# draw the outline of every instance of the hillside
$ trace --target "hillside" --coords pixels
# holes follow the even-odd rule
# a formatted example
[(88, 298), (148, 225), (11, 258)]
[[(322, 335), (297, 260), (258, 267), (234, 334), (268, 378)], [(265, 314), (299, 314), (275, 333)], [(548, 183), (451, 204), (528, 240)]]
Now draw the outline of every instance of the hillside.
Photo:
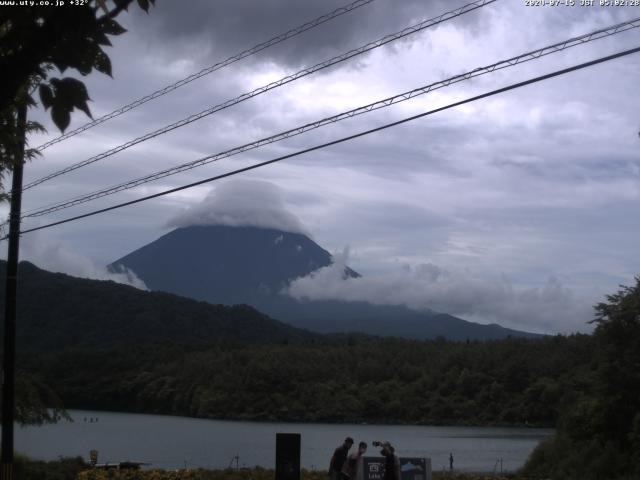
[[(74, 347), (105, 347), (169, 342), (183, 344), (235, 343), (239, 344), (298, 343), (317, 340), (320, 336), (276, 321), (248, 306), (231, 306), (215, 305), (161, 292), (149, 292), (113, 282), (82, 279), (42, 270), (27, 262), (21, 262), (19, 268), (17, 342), (19, 350), (56, 350)], [(4, 277), (7, 263), (0, 260), (0, 276)], [(0, 288), (0, 304), (4, 305), (4, 288)]]
[[(362, 302), (297, 300), (283, 293), (290, 282), (331, 264), (332, 259), (329, 253), (306, 235), (268, 228), (209, 225), (179, 228), (113, 262), (109, 267), (113, 272), (126, 268), (133, 271), (150, 289), (168, 292), (217, 304), (248, 304), (272, 317), (297, 327), (323, 333), (342, 332), (361, 332), (374, 335), (395, 336), (413, 339), (430, 339), (442, 336), (451, 340), (493, 340), (510, 336), (534, 338), (540, 335), (504, 328), (496, 324), (483, 325), (433, 311), (417, 311), (401, 306), (381, 306)], [(358, 273), (347, 267), (344, 274), (350, 277), (360, 277)]]
[[(18, 351), (20, 368), (51, 385), (67, 407), (233, 419), (347, 422), (357, 421), (376, 422), (477, 425), (553, 425), (562, 406), (574, 399), (573, 378), (587, 368), (593, 344), (587, 336), (532, 339), (513, 338), (487, 342), (416, 341), (399, 339), (379, 339), (362, 336), (324, 336), (293, 328), (263, 315), (248, 306), (224, 307), (157, 292), (146, 292), (111, 282), (85, 280), (47, 272), (25, 262), (20, 264)], [(0, 274), (4, 273), (5, 264), (0, 262)]]
[[(205, 226), (192, 226), (174, 230), (109, 265), (113, 272), (125, 267), (139, 275), (150, 289), (165, 291), (214, 303), (234, 304), (243, 303), (259, 306), (269, 302), (293, 279), (307, 275), (317, 269), (331, 264), (331, 254), (305, 235), (272, 229), (249, 227)], [(353, 270), (347, 269), (347, 275), (358, 276)]]

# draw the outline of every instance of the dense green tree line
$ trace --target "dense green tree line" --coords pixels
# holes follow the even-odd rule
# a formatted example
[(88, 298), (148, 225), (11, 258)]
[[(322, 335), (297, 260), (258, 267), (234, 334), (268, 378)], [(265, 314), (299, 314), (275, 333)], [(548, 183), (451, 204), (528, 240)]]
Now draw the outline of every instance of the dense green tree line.
[(533, 340), (511, 339), (489, 342), (456, 343), (439, 340), (422, 342), (396, 339), (370, 339), (355, 337), (343, 339), (342, 344), (186, 347), (165, 345), (103, 350), (74, 350), (29, 358), (30, 370), (54, 382), (66, 408), (87, 408), (182, 415), (209, 418), (298, 421), (489, 425), (555, 425), (560, 409), (575, 400), (576, 383), (588, 374), (592, 344), (590, 336), (552, 337)]
[[(214, 305), (160, 292), (145, 292), (132, 287), (111, 282), (81, 279), (42, 270), (27, 262), (22, 262), (19, 267), (20, 283), (18, 294), (17, 351), (27, 358), (45, 351), (61, 351), (72, 347), (84, 348), (143, 345), (169, 341), (187, 345), (219, 343), (248, 345), (288, 342), (292, 344), (319, 340), (331, 341), (321, 335), (298, 329), (272, 319), (248, 306), (230, 306)], [(16, 385), (16, 419), (21, 423), (51, 423), (66, 415), (57, 394), (57, 379), (18, 370)], [(0, 260), (0, 278), (4, 279), (7, 263)], [(4, 283), (0, 291), (0, 310), (4, 308)], [(0, 349), (4, 331), (0, 328)]]
[(575, 401), (564, 407), (558, 420), (557, 434), (535, 451), (526, 467), (528, 473), (559, 480), (584, 479), (640, 479), (640, 276), (633, 287), (625, 287), (615, 294), (608, 296), (606, 301), (596, 306), (596, 328), (593, 335), (593, 348), (590, 373), (579, 383), (575, 393)]
[[(468, 425), (518, 425), (557, 426), (557, 435), (534, 451), (525, 473), (552, 479), (597, 479), (640, 478), (640, 279), (634, 287), (621, 290), (596, 307), (596, 328), (594, 334), (480, 342), (418, 341), (350, 335), (325, 336), (296, 329), (272, 320), (247, 307), (226, 308), (188, 300), (164, 294), (146, 294), (134, 312), (120, 309), (116, 297), (127, 298), (137, 291), (105, 282), (77, 284), (87, 295), (64, 300), (64, 285), (73, 280), (58, 274), (51, 293), (40, 292), (57, 306), (44, 322), (40, 302), (24, 303), (22, 341), (20, 364), (29, 373), (25, 398), (39, 402), (43, 396), (56, 400), (55, 391), (66, 407), (168, 414), (227, 419)], [(34, 269), (36, 285), (50, 282)], [(95, 312), (98, 304), (103, 314), (91, 318), (82, 312)], [(175, 312), (189, 313), (189, 317), (175, 319)]]
[(81, 472), (87, 470), (88, 466), (81, 457), (61, 457), (57, 460), (53, 461), (48, 461), (34, 460), (17, 454), (15, 462), (14, 478), (21, 480), (76, 480)]

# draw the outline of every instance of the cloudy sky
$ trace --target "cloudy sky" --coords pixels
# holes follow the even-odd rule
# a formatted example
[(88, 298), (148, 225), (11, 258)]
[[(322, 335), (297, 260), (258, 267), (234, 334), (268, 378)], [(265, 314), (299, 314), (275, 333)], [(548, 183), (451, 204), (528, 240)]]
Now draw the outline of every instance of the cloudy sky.
[[(634, 55), (447, 111), (242, 175), (242, 181), (225, 180), (23, 237), (22, 256), (46, 268), (104, 279), (104, 265), (213, 209), (244, 218), (255, 217), (252, 207), (267, 209), (267, 218), (286, 219), (363, 275), (362, 283), (340, 285), (341, 277), (328, 270), (294, 285), (297, 296), (366, 299), (434, 308), (474, 320), (542, 332), (588, 331), (592, 305), (639, 274), (640, 202), (640, 98), (637, 94), (640, 54)], [(524, 0), (499, 0), (483, 8), (262, 95), (25, 192), (24, 210), (32, 209), (208, 155), (569, 38), (640, 16), (640, 7), (527, 7)], [(86, 78), (96, 117), (342, 5), (347, 1), (251, 0), (159, 0), (148, 16), (136, 9), (118, 19), (130, 30), (109, 49), (115, 78), (93, 75)], [(45, 150), (43, 157), (26, 166), (25, 181), (29, 181), (378, 38), (467, 3), (463, 1), (375, 0), (370, 4), (290, 40), (205, 77), (129, 113)], [(365, 130), (529, 78), (640, 45), (640, 30), (633, 30), (436, 91), (401, 104), (349, 120), (75, 208), (24, 223), (27, 228), (180, 185)], [(33, 147), (58, 134), (42, 111), (32, 110), (29, 116), (47, 125), (49, 134), (31, 138)], [(75, 113), (71, 128), (84, 124), (87, 118)]]

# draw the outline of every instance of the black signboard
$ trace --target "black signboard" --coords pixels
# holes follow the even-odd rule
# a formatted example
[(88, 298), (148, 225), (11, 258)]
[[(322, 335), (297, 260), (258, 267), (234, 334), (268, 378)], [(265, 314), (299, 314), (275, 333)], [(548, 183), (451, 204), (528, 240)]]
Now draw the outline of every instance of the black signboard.
[(382, 480), (384, 477), (384, 457), (363, 457), (363, 466), (364, 470), (363, 475), (364, 480)]
[[(420, 458), (400, 458), (401, 470), (401, 480), (431, 480), (431, 466), (430, 459)], [(363, 475), (364, 480), (384, 480), (385, 460), (383, 457), (363, 457), (363, 466), (364, 470)]]
[(276, 433), (276, 480), (300, 480), (300, 464), (301, 442), (301, 435), (298, 433)]

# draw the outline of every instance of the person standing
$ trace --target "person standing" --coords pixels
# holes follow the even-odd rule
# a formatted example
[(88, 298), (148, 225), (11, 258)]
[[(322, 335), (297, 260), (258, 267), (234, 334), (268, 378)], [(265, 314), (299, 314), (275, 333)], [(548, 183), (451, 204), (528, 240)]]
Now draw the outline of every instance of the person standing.
[(452, 453), (450, 452), (449, 462), (450, 464), (450, 471), (454, 471), (453, 470), (454, 459)]
[(351, 437), (347, 437), (342, 445), (336, 448), (330, 462), (329, 472), (329, 476), (331, 480), (341, 480), (341, 472), (345, 462), (347, 458), (348, 452), (354, 442)]
[(363, 480), (363, 460), (362, 458), (367, 449), (367, 443), (360, 441), (357, 451), (349, 455), (343, 466), (341, 473), (343, 480)]
[(395, 453), (394, 447), (387, 441), (383, 442), (373, 442), (373, 446), (382, 446), (381, 455), (385, 456), (385, 470), (383, 480), (401, 480), (401, 466), (399, 458)]

